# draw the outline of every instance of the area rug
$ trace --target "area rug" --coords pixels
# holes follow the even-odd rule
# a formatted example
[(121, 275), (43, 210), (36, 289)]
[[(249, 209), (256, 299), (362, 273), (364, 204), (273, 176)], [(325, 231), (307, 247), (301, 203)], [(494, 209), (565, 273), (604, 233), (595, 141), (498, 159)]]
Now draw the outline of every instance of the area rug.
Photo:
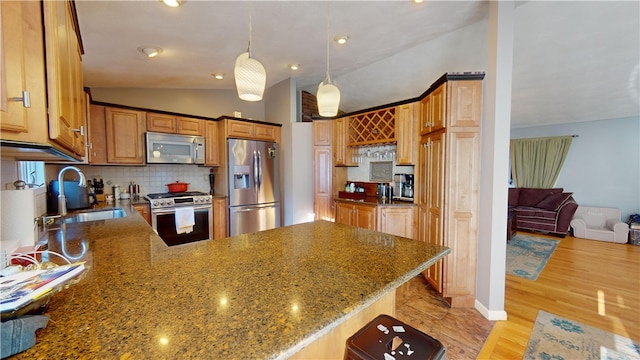
[(518, 234), (507, 243), (506, 250), (506, 273), (514, 275), (531, 280), (536, 280), (560, 241), (519, 234)]
[(536, 319), (523, 359), (562, 360), (576, 359), (593, 360), (607, 359), (616, 360), (623, 360), (640, 359), (640, 343), (624, 337), (540, 310)]

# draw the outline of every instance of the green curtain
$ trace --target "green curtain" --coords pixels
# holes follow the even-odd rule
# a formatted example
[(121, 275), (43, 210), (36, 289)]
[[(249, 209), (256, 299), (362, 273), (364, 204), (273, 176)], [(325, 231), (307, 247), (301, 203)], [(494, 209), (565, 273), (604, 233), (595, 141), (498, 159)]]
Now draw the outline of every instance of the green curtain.
[(572, 136), (562, 136), (558, 137), (511, 139), (510, 144), (511, 171), (514, 187), (520, 187), (543, 188), (552, 188), (556, 182), (561, 170), (573, 138)]

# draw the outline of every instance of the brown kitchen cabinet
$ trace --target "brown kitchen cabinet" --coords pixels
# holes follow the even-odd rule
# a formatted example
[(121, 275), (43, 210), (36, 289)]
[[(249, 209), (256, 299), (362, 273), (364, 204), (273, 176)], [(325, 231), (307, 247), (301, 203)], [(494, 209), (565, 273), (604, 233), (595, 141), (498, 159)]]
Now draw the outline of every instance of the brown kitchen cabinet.
[(52, 140), (81, 156), (85, 155), (85, 128), (85, 96), (83, 87), (82, 66), (81, 56), (83, 51), (80, 40), (74, 2), (69, 1), (42, 1), (44, 17), (46, 65), (49, 124), (49, 135)]
[(333, 168), (332, 161), (332, 120), (313, 120), (313, 159), (314, 163), (313, 170), (314, 208), (315, 220), (324, 220), (333, 221), (334, 217), (333, 204), (333, 189), (332, 172)]
[(336, 211), (335, 220), (338, 224), (339, 223), (372, 230), (376, 230), (376, 212), (377, 205), (361, 204), (353, 204), (348, 202), (336, 201), (335, 206)]
[(222, 165), (221, 158), (221, 154), (224, 154), (224, 149), (221, 149), (221, 141), (219, 137), (219, 125), (217, 121), (205, 121), (205, 166), (218, 166)]
[(146, 127), (147, 131), (166, 133), (177, 134), (200, 136), (205, 136), (205, 120), (166, 114), (147, 112), (146, 117)]
[(334, 166), (358, 166), (358, 164), (353, 161), (353, 153), (355, 149), (348, 146), (349, 117), (342, 118), (334, 119), (333, 130), (333, 162)]
[(427, 102), (423, 102), (421, 123), (430, 125), (422, 128), (426, 133), (421, 137), (417, 172), (415, 180), (418, 203), (418, 239), (451, 248), (451, 253), (424, 273), (428, 280), (453, 307), (473, 307), (475, 300), (479, 204), (480, 148), (480, 132), (482, 97), (482, 79), (470, 80), (456, 79), (446, 81), (436, 88)]
[(151, 218), (150, 205), (148, 204), (134, 204), (133, 206), (136, 211), (142, 216), (149, 225), (152, 225)]
[(107, 159), (107, 163), (112, 164), (120, 164), (145, 165), (145, 148), (144, 134), (146, 126), (145, 112), (121, 108), (109, 107), (105, 107), (105, 126)]
[(404, 206), (378, 206), (377, 211), (378, 215), (377, 224), (377, 230), (381, 232), (413, 239), (414, 237), (414, 216), (415, 206), (410, 205)]
[(396, 113), (396, 123), (395, 121), (397, 142), (396, 165), (414, 165), (417, 161), (417, 151), (419, 143), (418, 129), (420, 110), (420, 102), (416, 103), (410, 103), (397, 106)]
[(213, 201), (212, 207), (213, 205), (213, 235), (214, 239), (221, 239), (227, 237), (228, 232), (227, 227), (227, 199), (223, 197), (215, 197), (211, 200)]
[(396, 107), (390, 107), (354, 115), (349, 118), (347, 145), (355, 147), (373, 145), (391, 144), (396, 142)]
[(261, 140), (280, 143), (280, 128), (276, 126), (246, 121), (226, 119), (227, 132), (227, 136), (239, 138)]
[[(3, 96), (0, 102), (0, 136), (3, 140), (36, 143), (49, 146), (68, 159), (79, 160), (84, 153), (84, 138), (80, 133), (84, 124), (84, 96), (82, 84), (81, 51), (81, 44), (75, 27), (74, 3), (65, 1), (53, 2), (1, 1), (0, 8), (2, 35), (0, 45), (2, 54), (0, 84), (3, 91)], [(13, 148), (3, 148), (3, 157), (13, 156), (17, 159), (38, 160), (60, 160), (59, 156)]]

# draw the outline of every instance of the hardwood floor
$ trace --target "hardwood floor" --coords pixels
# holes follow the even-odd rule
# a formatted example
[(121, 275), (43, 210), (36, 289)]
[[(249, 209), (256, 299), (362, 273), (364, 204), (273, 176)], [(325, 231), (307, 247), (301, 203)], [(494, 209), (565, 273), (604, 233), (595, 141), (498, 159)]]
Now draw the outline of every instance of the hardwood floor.
[(538, 311), (542, 310), (640, 341), (640, 247), (628, 244), (616, 244), (570, 237), (560, 238), (525, 232), (519, 233), (556, 239), (561, 241), (536, 282), (509, 275), (506, 276), (505, 303), (508, 319), (504, 321), (489, 322), (474, 309), (450, 309), (417, 277), (399, 289), (396, 306), (396, 317), (441, 341), (447, 350), (447, 359), (522, 359)]

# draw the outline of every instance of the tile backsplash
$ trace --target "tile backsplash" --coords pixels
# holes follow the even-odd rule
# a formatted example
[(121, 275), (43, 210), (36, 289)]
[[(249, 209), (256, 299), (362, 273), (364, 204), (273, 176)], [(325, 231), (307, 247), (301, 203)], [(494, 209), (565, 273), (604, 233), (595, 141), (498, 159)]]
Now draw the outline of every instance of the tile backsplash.
[(103, 179), (105, 186), (104, 190), (106, 194), (112, 193), (112, 186), (120, 184), (121, 192), (128, 192), (128, 186), (132, 181), (140, 186), (141, 194), (158, 193), (163, 193), (168, 191), (166, 184), (178, 181), (181, 182), (189, 183), (188, 191), (200, 191), (208, 193), (210, 189), (208, 177), (211, 168), (193, 165), (147, 165), (143, 167), (117, 166), (102, 166), (74, 165), (83, 171), (87, 179)]

